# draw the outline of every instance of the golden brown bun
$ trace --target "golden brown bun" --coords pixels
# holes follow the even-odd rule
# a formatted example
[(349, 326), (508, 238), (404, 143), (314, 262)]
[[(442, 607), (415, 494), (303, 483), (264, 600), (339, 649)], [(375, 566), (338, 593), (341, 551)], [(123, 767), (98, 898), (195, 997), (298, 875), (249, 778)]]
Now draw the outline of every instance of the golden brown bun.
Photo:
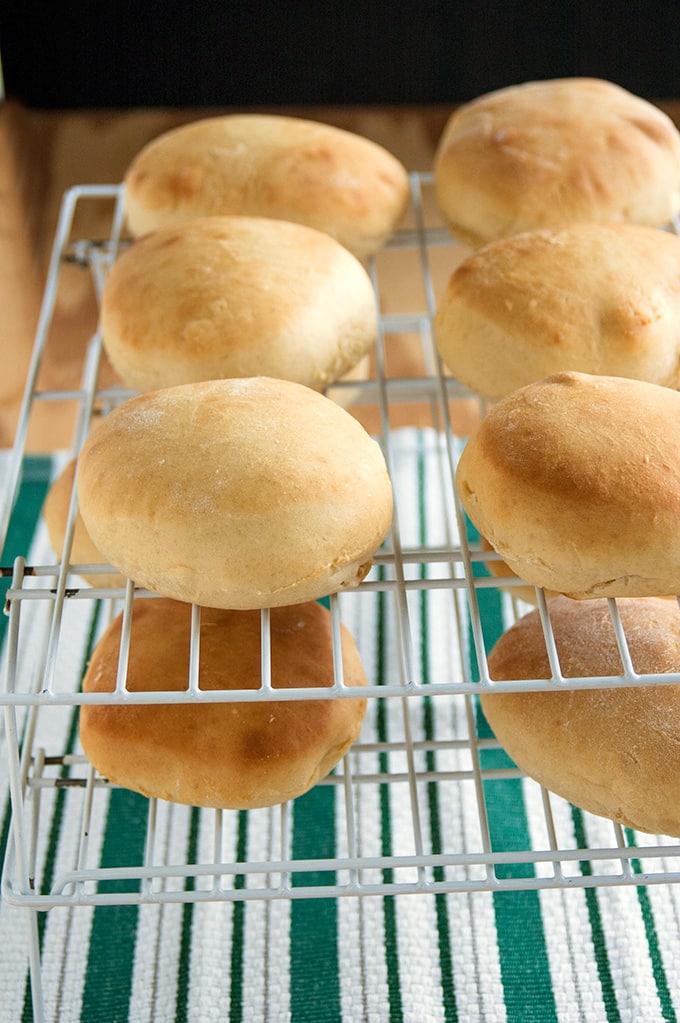
[(378, 144), (345, 130), (306, 119), (264, 114), (233, 114), (202, 119), (171, 130), (150, 142), (134, 158), (125, 175), (125, 205), (128, 228), (135, 235), (204, 215), (239, 214), (294, 221), (325, 231), (361, 258), (376, 252), (393, 232), (405, 209), (409, 191), (407, 171), (395, 157)]
[[(360, 734), (367, 700), (353, 697), (333, 699), (140, 705), (85, 704), (80, 711), (80, 738), (84, 752), (99, 773), (114, 782), (149, 796), (187, 804), (221, 808), (245, 809), (273, 805), (300, 795), (329, 773)], [(127, 688), (134, 692), (182, 691), (188, 687), (191, 607), (167, 599), (139, 599), (134, 604)], [(316, 602), (273, 610), (271, 617), (272, 686), (279, 689), (332, 687), (334, 681), (330, 613)], [(199, 688), (209, 691), (257, 689), (261, 681), (260, 643), (261, 627), (259, 611), (224, 611), (205, 608), (201, 610)], [(97, 645), (82, 685), (85, 693), (107, 693), (115, 690), (122, 616), (117, 617)], [(366, 678), (352, 636), (342, 627), (343, 680), (347, 686), (365, 686)]]
[(139, 239), (116, 259), (104, 285), (101, 309), (102, 338), (110, 360), (124, 385), (140, 392), (202, 380), (260, 375), (290, 379), (319, 390), (348, 372), (368, 354), (377, 336), (377, 313), (372, 283), (361, 262), (330, 236), (308, 227), (283, 221), (235, 216), (202, 218), (153, 232)]
[[(680, 836), (680, 806), (677, 799), (680, 770), (680, 684), (572, 690), (484, 694), (481, 698), (484, 713), (500, 744), (526, 774), (583, 809), (646, 832)], [(575, 602), (561, 596), (550, 602), (550, 616), (563, 675), (570, 678), (620, 676), (623, 669), (606, 600)], [(677, 603), (654, 598), (618, 600), (617, 604), (635, 669), (639, 674), (676, 673), (680, 662), (680, 614)], [(500, 681), (551, 678), (540, 614), (534, 610), (505, 632), (489, 655), (490, 678)]]
[(208, 606), (245, 609), (288, 604), (314, 599), (361, 582), (392, 523), (392, 490), (381, 448), (351, 415), (328, 398), (300, 384), (260, 377), (197, 383), (161, 390), (131, 399), (107, 415), (85, 443), (79, 460), (78, 491), (81, 513), (91, 538), (108, 562), (141, 585), (166, 596)]
[(680, 208), (680, 134), (669, 117), (655, 106), (612, 83), (592, 78), (569, 78), (525, 83), (490, 92), (458, 108), (448, 120), (434, 157), (435, 189), (440, 209), (454, 236), (474, 246), (527, 230), (584, 221), (620, 221), (658, 226), (667, 223)]
[(680, 392), (641, 381), (573, 373), (559, 373), (514, 392), (493, 407), (466, 444), (457, 467), (456, 484), (460, 499), (472, 522), (514, 572), (529, 584), (580, 598), (603, 596), (663, 596), (680, 592)]
[(450, 372), (472, 390), (494, 401), (520, 387), (562, 370), (637, 378), (670, 387), (680, 387), (680, 238), (675, 234), (640, 225), (582, 223), (563, 228), (528, 232), (485, 245), (455, 268), (439, 301), (433, 326), (439, 351)]
[[(43, 508), (43, 514), (50, 544), (60, 560), (63, 556), (66, 527), (74, 482), (76, 463), (75, 458), (70, 460), (62, 471), (52, 483), (48, 491)], [(70, 555), (70, 564), (95, 565), (106, 564), (105, 560), (90, 538), (79, 511), (77, 509)], [(126, 585), (126, 578), (120, 574), (104, 573), (85, 573), (79, 576), (93, 587), (119, 588)]]

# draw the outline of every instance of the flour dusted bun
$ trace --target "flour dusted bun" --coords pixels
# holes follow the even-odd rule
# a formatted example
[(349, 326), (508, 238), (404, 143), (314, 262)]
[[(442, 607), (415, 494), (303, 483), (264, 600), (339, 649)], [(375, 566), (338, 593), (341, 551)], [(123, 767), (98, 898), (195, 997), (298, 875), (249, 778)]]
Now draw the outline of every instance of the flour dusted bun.
[(493, 407), (465, 445), (457, 467), (456, 484), (460, 499), (472, 522), (513, 571), (527, 583), (579, 598), (606, 596), (664, 596), (680, 592), (680, 393), (651, 383), (621, 378), (561, 372), (514, 392)]
[(407, 171), (393, 155), (373, 141), (332, 126), (306, 119), (266, 114), (231, 114), (206, 118), (173, 129), (148, 143), (132, 161), (125, 176), (125, 209), (129, 230), (135, 235), (204, 215), (240, 214), (295, 221), (326, 231), (358, 256), (365, 257), (380, 249), (403, 215), (409, 192)]
[(86, 442), (79, 458), (78, 491), (81, 513), (90, 536), (107, 561), (138, 584), (165, 596), (213, 607), (245, 609), (288, 604), (316, 598), (359, 583), (369, 570), (373, 556), (391, 528), (392, 490), (381, 448), (351, 415), (328, 398), (297, 383), (260, 377), (181, 385), (132, 398), (106, 416)]
[(454, 376), (471, 389), (494, 401), (520, 387), (562, 370), (637, 378), (670, 387), (680, 387), (680, 239), (676, 234), (641, 225), (583, 223), (561, 228), (527, 232), (486, 245), (465, 259), (453, 272), (439, 301), (434, 322), (436, 342), (443, 360)]
[(101, 328), (105, 348), (123, 383), (137, 392), (202, 380), (260, 375), (290, 379), (319, 390), (354, 368), (368, 353), (377, 335), (376, 302), (370, 278), (359, 260), (328, 235), (307, 226), (262, 217), (204, 217), (152, 232), (137, 240), (116, 259), (104, 285), (101, 309)]
[[(76, 458), (69, 461), (61, 472), (50, 485), (43, 508), (43, 515), (51, 546), (60, 560), (64, 554), (66, 528), (68, 520), (71, 497), (75, 480)], [(101, 554), (93, 543), (77, 509), (69, 560), (71, 564), (98, 566), (106, 563)], [(117, 588), (126, 586), (126, 578), (118, 573), (92, 572), (83, 572), (80, 577), (93, 587)]]
[[(366, 707), (366, 698), (348, 697), (313, 699), (314, 689), (327, 688), (335, 683), (330, 613), (316, 602), (274, 609), (270, 617), (271, 677), (273, 689), (309, 688), (310, 699), (138, 704), (84, 704), (80, 713), (80, 738), (84, 752), (99, 773), (114, 782), (149, 796), (187, 804), (220, 808), (243, 809), (274, 805), (299, 796), (328, 774), (359, 735)], [(191, 606), (160, 598), (139, 598), (134, 602), (126, 686), (131, 692), (177, 692), (188, 689)], [(202, 608), (199, 639), (199, 688), (210, 692), (252, 690), (261, 686), (261, 617), (258, 611), (230, 611)], [(113, 693), (116, 685), (122, 615), (114, 621), (96, 646), (83, 683), (84, 693)], [(367, 681), (354, 641), (347, 630), (341, 626), (343, 681), (347, 687), (363, 687)]]
[(612, 83), (592, 78), (565, 78), (514, 85), (484, 95), (458, 108), (450, 117), (437, 148), (434, 166), (436, 196), (443, 216), (455, 236), (475, 246), (519, 232), (581, 221), (619, 221), (659, 226), (667, 223), (680, 208), (680, 134), (670, 118), (655, 106)]
[[(677, 799), (680, 768), (680, 683), (657, 685), (484, 694), (481, 698), (484, 713), (499, 742), (519, 767), (538, 782), (583, 809), (646, 832), (680, 836), (680, 806)], [(551, 622), (563, 675), (568, 678), (621, 676), (623, 669), (607, 600), (572, 601), (560, 596), (549, 604)], [(623, 599), (616, 602), (635, 671), (641, 675), (676, 673), (680, 662), (680, 612), (676, 602), (655, 598)], [(490, 678), (499, 681), (552, 678), (539, 611), (532, 611), (508, 630), (488, 655)]]

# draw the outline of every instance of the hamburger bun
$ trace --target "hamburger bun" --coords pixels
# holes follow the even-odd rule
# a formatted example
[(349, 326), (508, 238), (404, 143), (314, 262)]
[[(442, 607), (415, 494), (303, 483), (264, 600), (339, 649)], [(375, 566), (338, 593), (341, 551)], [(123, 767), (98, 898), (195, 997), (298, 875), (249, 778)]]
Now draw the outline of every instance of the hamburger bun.
[(582, 223), (560, 228), (531, 231), (490, 243), (468, 257), (453, 272), (439, 300), (434, 321), (435, 336), (440, 355), (451, 373), (470, 389), (494, 401), (520, 387), (562, 370), (641, 379), (672, 388), (680, 387), (680, 238), (675, 234), (640, 225)]
[(680, 593), (680, 393), (651, 383), (621, 378), (560, 372), (514, 392), (493, 407), (469, 439), (456, 466), (456, 489), (470, 520), (512, 570), (527, 583), (578, 598), (630, 596), (663, 596)]
[(613, 83), (599, 79), (574, 77), (524, 83), (493, 91), (459, 107), (449, 118), (437, 148), (434, 162), (435, 192), (440, 210), (453, 235), (474, 247), (524, 231), (582, 221), (614, 221), (663, 226), (680, 210), (680, 134), (671, 119), (656, 106)]
[(409, 195), (408, 175), (402, 164), (382, 146), (353, 133), (312, 120), (269, 114), (231, 114), (201, 119), (173, 129), (149, 142), (133, 159), (124, 176), (127, 227), (134, 236), (201, 216), (237, 214), (295, 221), (328, 233), (360, 258), (369, 256), (382, 247), (402, 217)]
[[(270, 619), (272, 685), (274, 689), (309, 688), (310, 699), (164, 703), (85, 703), (80, 710), (79, 730), (82, 750), (99, 773), (113, 782), (151, 797), (205, 807), (244, 809), (274, 805), (301, 795), (331, 771), (359, 735), (367, 703), (364, 697), (312, 699), (315, 688), (329, 688), (334, 682), (330, 613), (316, 602), (273, 610)], [(126, 687), (131, 692), (177, 692), (188, 689), (191, 606), (159, 598), (134, 601)], [(208, 692), (252, 690), (261, 686), (261, 613), (202, 608), (200, 629), (199, 688)], [(85, 693), (113, 693), (116, 687), (122, 615), (115, 619), (96, 646), (82, 686)], [(367, 681), (354, 641), (347, 630), (341, 626), (343, 681), (347, 687), (363, 687)]]
[[(481, 697), (482, 708), (495, 736), (508, 754), (527, 775), (580, 808), (645, 832), (680, 836), (680, 808), (677, 797), (680, 768), (680, 683), (636, 686), (616, 685), (604, 688), (509, 692), (485, 692)], [(622, 675), (623, 669), (607, 600), (576, 601), (557, 596), (548, 606), (562, 673), (567, 678), (602, 678)], [(635, 671), (641, 675), (676, 673), (680, 664), (680, 613), (677, 603), (655, 598), (617, 600), (617, 606)], [(552, 677), (539, 612), (533, 610), (509, 629), (498, 641), (488, 656), (490, 677), (500, 683), (521, 679), (548, 679)]]
[(121, 253), (106, 278), (101, 302), (101, 330), (106, 353), (124, 385), (141, 392), (202, 380), (260, 375), (289, 379), (319, 390), (348, 373), (367, 356), (377, 337), (377, 309), (372, 284), (363, 264), (330, 236), (307, 226), (263, 218), (228, 216), (201, 218), (146, 234)]
[(357, 585), (369, 570), (373, 556), (390, 529), (393, 503), (391, 486), (381, 448), (347, 411), (317, 392), (293, 382), (261, 377), (186, 384), (133, 397), (107, 415), (83, 446), (79, 461), (78, 492), (81, 514), (89, 534), (107, 562), (140, 585), (167, 597), (212, 607), (246, 609), (302, 602)]

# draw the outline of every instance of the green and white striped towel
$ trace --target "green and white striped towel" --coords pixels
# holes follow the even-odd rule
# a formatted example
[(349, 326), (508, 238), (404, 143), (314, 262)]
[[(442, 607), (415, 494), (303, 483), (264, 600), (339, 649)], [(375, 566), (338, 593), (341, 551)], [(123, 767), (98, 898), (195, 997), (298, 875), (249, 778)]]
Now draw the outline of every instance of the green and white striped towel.
[[(339, 898), (297, 898), (59, 906), (37, 914), (46, 1019), (67, 1023), (259, 1021), (270, 1023), (449, 1023), (551, 1023), (652, 1023), (675, 1020), (680, 1009), (680, 887), (671, 884), (523, 889), (521, 874), (544, 868), (509, 863), (498, 872), (517, 877), (517, 890), (367, 895)], [(455, 742), (447, 754), (427, 741), (466, 733), (465, 706), (460, 696), (372, 700), (353, 769), (392, 780), (356, 787), (356, 854), (382, 856), (413, 850), (413, 809), (398, 740), (408, 726), (417, 755), (418, 793), (424, 852), (479, 847), (479, 816), (472, 784), (427, 781), (437, 757), (449, 756), (452, 774), (462, 765)], [(411, 543), (446, 543), (439, 488), (441, 439), (432, 432), (402, 430), (392, 440), (402, 540)], [(149, 809), (146, 799), (124, 790), (101, 788), (92, 811), (90, 857), (98, 866), (140, 864), (144, 855)], [(294, 859), (325, 859), (347, 853), (343, 785), (319, 785), (291, 807), (285, 854)], [(545, 817), (539, 788), (517, 776), (488, 785), (489, 828), (494, 849), (524, 849), (544, 842)], [(49, 821), (37, 844), (36, 890), (48, 893), (78, 854), (81, 789), (51, 787), (43, 790), (41, 813)], [(0, 1021), (10, 1023), (32, 1019), (27, 955), (33, 910), (4, 901), (0, 907)], [(467, 654), (448, 631), (450, 592), (434, 589), (413, 591), (414, 654), (422, 680), (446, 678)], [(35, 565), (52, 559), (39, 511), (60, 458), (28, 460), (2, 563), (22, 553)], [(158, 806), (155, 830), (158, 857), (165, 863), (215, 863), (215, 814), (165, 803)], [(391, 680), (396, 667), (391, 606), (383, 591), (370, 591), (342, 605), (372, 679)], [(280, 810), (221, 814), (218, 849), (225, 862), (265, 862), (282, 859)], [(79, 680), (104, 619), (98, 601), (69, 603), (60, 669)], [(77, 750), (77, 709), (68, 706), (40, 708), (34, 744), (50, 754)], [(571, 835), (575, 846), (610, 847), (612, 826), (555, 799), (553, 812), (557, 828)], [(0, 840), (3, 856), (11, 836), (4, 730), (0, 750)], [(485, 624), (491, 636), (505, 626), (503, 599), (491, 588), (484, 595)], [(378, 859), (375, 871), (364, 870), (363, 881), (382, 887), (395, 880), (395, 872)], [(333, 880), (322, 871), (293, 878), (293, 883), (322, 884)], [(212, 879), (179, 877), (167, 883), (199, 890)], [(24, 638), (26, 671), (33, 656), (30, 627)], [(587, 874), (591, 864), (582, 860), (573, 869)], [(477, 711), (476, 728), (483, 735), (487, 726)], [(446, 868), (434, 866), (435, 881)], [(241, 874), (235, 887), (250, 884)]]

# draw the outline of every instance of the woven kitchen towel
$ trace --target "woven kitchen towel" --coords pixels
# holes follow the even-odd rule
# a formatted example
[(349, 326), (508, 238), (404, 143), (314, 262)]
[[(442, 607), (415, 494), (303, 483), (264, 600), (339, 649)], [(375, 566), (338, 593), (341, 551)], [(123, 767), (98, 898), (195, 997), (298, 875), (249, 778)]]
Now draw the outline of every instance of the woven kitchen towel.
[[(41, 952), (40, 978), (47, 1020), (64, 1023), (259, 1021), (305, 1023), (433, 1023), (437, 1021), (543, 1023), (670, 1022), (680, 1010), (680, 890), (673, 885), (522, 890), (470, 891), (436, 894), (384, 894), (397, 875), (381, 860), (363, 879), (380, 887), (381, 894), (337, 898), (201, 900), (201, 877), (167, 881), (189, 891), (189, 902), (61, 906), (39, 913), (4, 902), (0, 907), (0, 1021), (10, 1023), (33, 1019), (27, 953), (34, 933)], [(356, 854), (380, 857), (414, 851), (413, 798), (409, 793), (400, 739), (408, 727), (422, 777), (416, 796), (424, 852), (478, 847), (480, 825), (474, 786), (428, 782), (444, 753), (435, 740), (466, 733), (466, 707), (461, 697), (440, 695), (431, 698), (371, 700), (354, 772), (391, 780), (355, 787)], [(224, 862), (265, 862), (282, 858), (280, 809), (221, 814), (217, 831), (214, 813), (164, 803), (155, 810), (156, 852), (164, 863), (214, 863), (216, 832)], [(403, 547), (449, 542), (452, 521), (443, 513), (446, 459), (441, 436), (431, 432), (402, 430), (392, 440), (393, 472)], [(457, 676), (468, 657), (467, 645), (448, 630), (451, 594), (444, 589), (414, 589), (409, 611), (413, 629), (413, 670), (422, 682)], [(132, 792), (101, 789), (93, 808), (90, 856), (101, 867), (142, 862), (150, 804)], [(286, 855), (320, 860), (346, 854), (347, 832), (342, 784), (319, 785), (289, 808)], [(36, 890), (50, 893), (75, 860), (83, 791), (53, 786), (42, 791), (40, 813), (47, 823), (38, 840)], [(544, 814), (538, 787), (516, 776), (488, 786), (489, 831), (495, 848), (528, 848), (543, 841)], [(341, 606), (372, 680), (391, 681), (397, 668), (395, 611), (387, 591), (371, 590)], [(1, 564), (10, 565), (15, 554), (25, 554), (30, 565), (54, 560), (39, 513), (50, 478), (63, 459), (29, 459)], [(60, 669), (78, 681), (106, 617), (105, 602), (73, 602), (65, 617)], [(35, 722), (34, 747), (50, 754), (78, 751), (76, 708), (42, 707)], [(555, 799), (552, 810), (558, 827), (581, 845), (609, 847), (612, 826)], [(22, 672), (39, 671), (42, 608), (30, 606), (22, 642)], [(3, 855), (11, 839), (5, 729), (0, 748), (0, 839)], [(506, 625), (506, 604), (496, 590), (487, 590), (482, 607), (489, 636)], [(333, 884), (329, 871), (311, 871), (293, 884)], [(463, 755), (452, 742), (446, 765), (454, 774)], [(19, 708), (19, 730), (28, 728), (29, 716)], [(476, 729), (484, 736), (487, 724), (476, 710)], [(508, 875), (530, 868), (507, 865)], [(250, 881), (242, 874), (235, 883), (246, 888)], [(0, 626), (6, 643), (7, 619)]]

